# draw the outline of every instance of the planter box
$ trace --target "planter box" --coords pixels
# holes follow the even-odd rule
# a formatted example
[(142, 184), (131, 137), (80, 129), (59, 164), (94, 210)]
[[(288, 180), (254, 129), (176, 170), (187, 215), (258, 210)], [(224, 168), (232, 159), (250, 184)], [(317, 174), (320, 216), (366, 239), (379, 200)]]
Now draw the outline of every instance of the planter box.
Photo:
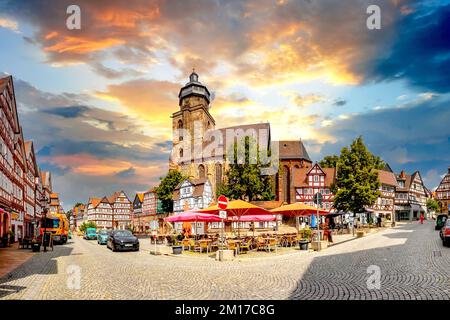
[(356, 234), (357, 238), (360, 238), (364, 236), (365, 234), (365, 232), (363, 231), (357, 231)]
[(320, 242), (316, 241), (311, 242), (311, 248), (316, 251), (320, 250), (325, 249), (328, 247), (328, 241), (321, 240)]
[(300, 250), (308, 250), (309, 245), (309, 241), (299, 241), (299, 246)]
[(182, 252), (182, 246), (172, 246), (172, 253), (175, 254), (181, 254)]
[(234, 259), (234, 251), (232, 250), (218, 250), (216, 253), (216, 260), (219, 261), (230, 261)]

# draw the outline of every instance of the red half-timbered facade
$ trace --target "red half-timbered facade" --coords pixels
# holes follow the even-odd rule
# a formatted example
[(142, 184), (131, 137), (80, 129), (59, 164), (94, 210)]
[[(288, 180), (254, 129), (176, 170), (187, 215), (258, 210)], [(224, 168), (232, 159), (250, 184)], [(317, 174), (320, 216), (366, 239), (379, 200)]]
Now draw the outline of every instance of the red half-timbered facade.
[(297, 168), (294, 172), (294, 185), (296, 193), (296, 198), (294, 199), (298, 202), (302, 202), (309, 205), (314, 205), (314, 194), (320, 192), (323, 197), (322, 207), (326, 210), (332, 210), (334, 196), (330, 189), (335, 180), (335, 176), (336, 172), (335, 168), (323, 168), (316, 162), (311, 168)]
[[(26, 237), (31, 237), (35, 235), (38, 224), (44, 204), (39, 202), (46, 187), (49, 194), (51, 193), (51, 187), (45, 186), (45, 179), (39, 179), (40, 172), (37, 163), (32, 142), (25, 142), (23, 136), (23, 132), (19, 122), (16, 103), (12, 76), (8, 76), (0, 79), (0, 238), (2, 238), (10, 232), (14, 233), (16, 242), (19, 238)], [(50, 175), (48, 172), (43, 175), (49, 179)]]

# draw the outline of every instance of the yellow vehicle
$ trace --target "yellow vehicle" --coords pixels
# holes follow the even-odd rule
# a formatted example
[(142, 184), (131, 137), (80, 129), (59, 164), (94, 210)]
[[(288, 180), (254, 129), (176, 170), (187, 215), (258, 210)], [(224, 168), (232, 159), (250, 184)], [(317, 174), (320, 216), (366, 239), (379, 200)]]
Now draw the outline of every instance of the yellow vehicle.
[(52, 214), (41, 220), (40, 234), (41, 238), (45, 232), (51, 232), (53, 237), (53, 242), (56, 243), (63, 244), (67, 242), (69, 230), (69, 221), (65, 214)]

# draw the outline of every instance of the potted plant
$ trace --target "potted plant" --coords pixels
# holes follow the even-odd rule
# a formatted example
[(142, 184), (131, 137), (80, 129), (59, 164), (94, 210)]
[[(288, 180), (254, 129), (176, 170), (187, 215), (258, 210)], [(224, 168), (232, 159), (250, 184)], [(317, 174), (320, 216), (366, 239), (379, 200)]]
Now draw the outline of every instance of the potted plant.
[(300, 236), (301, 238), (298, 243), (299, 243), (299, 246), (300, 250), (308, 250), (311, 234), (311, 230), (309, 228), (305, 228), (300, 231)]
[(182, 252), (182, 247), (183, 246), (179, 245), (183, 238), (184, 237), (180, 234), (179, 234), (173, 238), (173, 242), (172, 249), (173, 254), (181, 254)]

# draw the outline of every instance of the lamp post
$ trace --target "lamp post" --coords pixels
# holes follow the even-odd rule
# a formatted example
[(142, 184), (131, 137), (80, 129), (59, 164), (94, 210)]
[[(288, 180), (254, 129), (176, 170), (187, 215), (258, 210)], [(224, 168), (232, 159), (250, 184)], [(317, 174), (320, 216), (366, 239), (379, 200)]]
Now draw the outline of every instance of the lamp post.
[(45, 195), (40, 199), (42, 206), (42, 202), (44, 203), (43, 212), (42, 210), (43, 216), (42, 220), (43, 224), (43, 238), (44, 252), (47, 252), (47, 248), (45, 240), (46, 233), (46, 229), (47, 221), (46, 221), (48, 209), (47, 207), (48, 199)]

